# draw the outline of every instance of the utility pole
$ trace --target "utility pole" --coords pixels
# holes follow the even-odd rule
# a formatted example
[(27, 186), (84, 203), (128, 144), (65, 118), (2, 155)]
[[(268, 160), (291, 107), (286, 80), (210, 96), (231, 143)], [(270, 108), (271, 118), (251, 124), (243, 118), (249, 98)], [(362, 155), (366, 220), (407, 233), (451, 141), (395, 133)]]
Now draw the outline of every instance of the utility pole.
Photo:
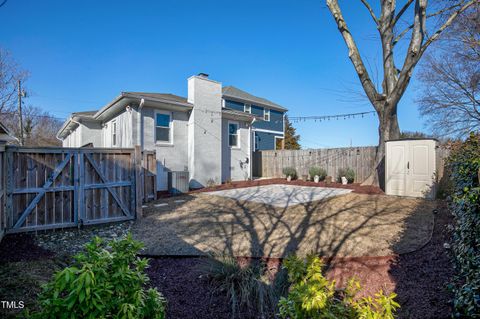
[(22, 108), (22, 97), (24, 93), (21, 88), (21, 80), (18, 80), (18, 106), (19, 126), (19, 137), (20, 145), (23, 146), (24, 144), (24, 136)]

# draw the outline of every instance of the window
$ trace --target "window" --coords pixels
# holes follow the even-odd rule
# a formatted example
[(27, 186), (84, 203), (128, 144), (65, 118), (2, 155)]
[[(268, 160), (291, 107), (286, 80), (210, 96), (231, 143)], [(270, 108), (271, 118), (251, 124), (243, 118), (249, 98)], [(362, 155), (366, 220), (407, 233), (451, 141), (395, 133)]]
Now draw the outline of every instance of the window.
[(229, 122), (228, 126), (229, 132), (229, 146), (232, 147), (237, 147), (239, 146), (238, 133), (239, 123)]
[(270, 110), (268, 109), (264, 109), (264, 121), (270, 121)]
[(111, 129), (112, 137), (112, 146), (116, 146), (117, 144), (117, 124), (115, 120), (114, 122), (113, 120)]
[(251, 113), (251, 105), (249, 104), (244, 104), (244, 112), (252, 114)]
[(163, 113), (156, 113), (155, 124), (155, 141), (158, 142), (171, 142), (170, 138), (171, 132), (171, 114)]

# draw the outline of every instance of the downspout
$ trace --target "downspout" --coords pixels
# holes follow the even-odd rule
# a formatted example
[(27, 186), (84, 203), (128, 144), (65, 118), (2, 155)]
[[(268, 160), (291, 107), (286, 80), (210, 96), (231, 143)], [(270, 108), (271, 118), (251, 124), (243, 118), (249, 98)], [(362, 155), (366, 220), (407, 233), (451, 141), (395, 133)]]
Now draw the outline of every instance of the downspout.
[(140, 146), (141, 150), (143, 150), (144, 139), (143, 136), (143, 119), (142, 112), (141, 112), (145, 102), (146, 101), (142, 98), (139, 105), (137, 113), (138, 113), (137, 124), (137, 135), (138, 133), (137, 141)]

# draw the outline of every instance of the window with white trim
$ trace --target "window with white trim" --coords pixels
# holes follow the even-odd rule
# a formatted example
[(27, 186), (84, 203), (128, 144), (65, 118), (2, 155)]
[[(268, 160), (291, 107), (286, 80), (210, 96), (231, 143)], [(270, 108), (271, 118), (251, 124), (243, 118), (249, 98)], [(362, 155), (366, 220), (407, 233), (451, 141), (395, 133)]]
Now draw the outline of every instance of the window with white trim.
[(266, 109), (265, 107), (264, 112), (264, 121), (270, 121), (270, 109)]
[(116, 146), (117, 144), (117, 125), (116, 121), (112, 121), (111, 131), (112, 141), (112, 146)]
[(171, 113), (156, 113), (155, 116), (155, 142), (164, 143), (170, 143), (171, 141)]
[(238, 132), (239, 128), (239, 124), (235, 122), (230, 122), (228, 123), (229, 141), (229, 146), (232, 147), (239, 147), (239, 136)]
[(251, 105), (249, 104), (244, 104), (244, 112), (251, 114)]

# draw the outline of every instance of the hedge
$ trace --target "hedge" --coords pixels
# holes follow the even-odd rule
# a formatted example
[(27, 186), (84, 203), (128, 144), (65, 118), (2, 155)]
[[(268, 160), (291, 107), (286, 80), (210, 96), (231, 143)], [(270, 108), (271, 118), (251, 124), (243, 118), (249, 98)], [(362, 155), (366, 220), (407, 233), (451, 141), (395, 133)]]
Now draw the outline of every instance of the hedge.
[(459, 318), (480, 316), (480, 196), (479, 174), (480, 166), (480, 136), (472, 134), (467, 140), (453, 148), (446, 167), (451, 175), (451, 187), (449, 201), (449, 207), (455, 218), (455, 223), (453, 239), (453, 251), (455, 260), (456, 276), (453, 286), (454, 294), (454, 316)]

